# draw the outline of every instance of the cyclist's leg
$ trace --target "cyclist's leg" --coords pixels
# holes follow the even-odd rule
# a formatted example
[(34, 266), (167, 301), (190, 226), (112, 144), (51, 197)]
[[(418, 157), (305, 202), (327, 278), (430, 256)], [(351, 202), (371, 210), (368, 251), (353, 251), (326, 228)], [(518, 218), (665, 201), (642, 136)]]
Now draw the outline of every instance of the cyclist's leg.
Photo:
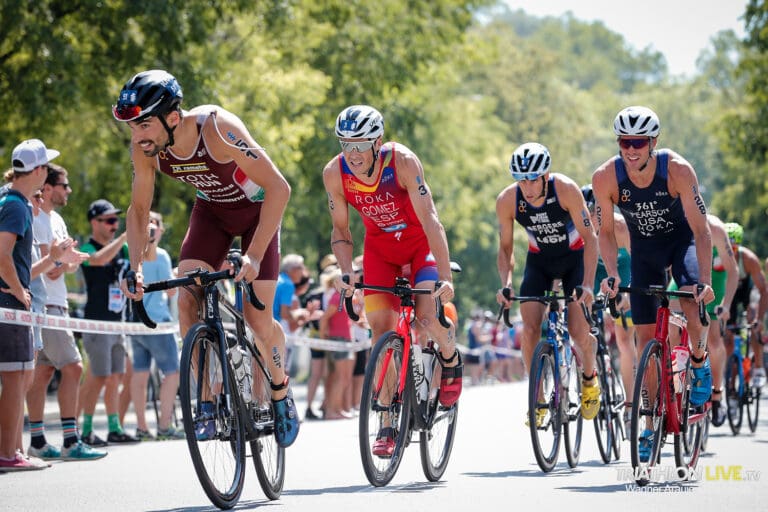
[(637, 362), (637, 352), (635, 346), (635, 328), (631, 316), (626, 317), (627, 326), (625, 329), (621, 322), (621, 318), (614, 323), (616, 343), (619, 351), (621, 377), (625, 388), (626, 400), (630, 402), (633, 395), (634, 385), (634, 373)]
[[(698, 310), (698, 304), (691, 299), (680, 298), (680, 304), (687, 319), (687, 329), (689, 336), (691, 348), (691, 365), (693, 373), (690, 398), (690, 402), (695, 406), (702, 405), (710, 398), (712, 390), (712, 375), (709, 358), (706, 351), (707, 347), (707, 328), (701, 323)], [(684, 241), (680, 242), (674, 252), (672, 263), (672, 275), (682, 291), (693, 291), (699, 280), (699, 270), (696, 255), (695, 245), (692, 240), (690, 242)]]
[[(533, 357), (536, 347), (543, 336), (542, 328), (547, 306), (539, 302), (530, 301), (520, 303), (520, 313), (523, 325), (521, 336), (521, 349), (526, 370), (530, 377)], [(547, 274), (545, 266), (537, 264), (537, 258), (529, 252), (526, 261), (526, 265), (519, 293), (520, 296), (540, 296), (552, 288), (553, 278)], [(544, 421), (547, 413), (546, 408), (537, 408), (536, 422), (538, 426)], [(541, 387), (537, 392), (537, 396), (541, 397), (545, 395), (544, 391)], [(527, 425), (530, 415), (528, 410), (525, 414)], [(542, 387), (545, 382), (541, 382)]]

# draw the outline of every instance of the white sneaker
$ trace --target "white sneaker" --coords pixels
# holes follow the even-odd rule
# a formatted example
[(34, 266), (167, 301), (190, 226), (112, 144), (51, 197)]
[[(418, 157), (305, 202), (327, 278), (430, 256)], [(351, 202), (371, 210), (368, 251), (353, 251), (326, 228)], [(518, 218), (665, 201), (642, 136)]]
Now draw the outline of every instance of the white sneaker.
[(764, 367), (758, 367), (753, 370), (752, 377), (752, 386), (756, 388), (762, 388), (766, 381), (766, 372)]

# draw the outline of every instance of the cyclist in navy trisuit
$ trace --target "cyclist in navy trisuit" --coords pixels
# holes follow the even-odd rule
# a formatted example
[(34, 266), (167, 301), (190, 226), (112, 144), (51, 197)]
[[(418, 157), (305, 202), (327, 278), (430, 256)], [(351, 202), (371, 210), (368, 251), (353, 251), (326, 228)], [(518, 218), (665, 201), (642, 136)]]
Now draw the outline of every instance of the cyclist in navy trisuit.
[[(668, 149), (655, 150), (661, 125), (657, 116), (649, 107), (633, 106), (620, 111), (613, 122), (620, 153), (600, 166), (593, 174), (593, 189), (597, 205), (600, 251), (608, 276), (615, 279), (614, 288), (609, 287), (608, 278), (603, 280), (601, 290), (613, 297), (621, 281), (617, 267), (617, 247), (614, 232), (613, 207), (617, 204), (629, 227), (632, 248), (631, 269), (631, 287), (647, 288), (650, 284), (666, 286), (666, 269), (671, 266), (672, 274), (681, 290), (692, 291), (696, 298), (679, 300), (687, 319), (687, 325), (692, 345), (693, 380), (690, 400), (695, 405), (701, 405), (709, 399), (712, 388), (712, 377), (706, 348), (707, 330), (699, 319), (697, 302), (708, 303), (715, 299), (711, 285), (712, 241), (705, 204), (700, 194), (698, 182), (694, 169), (683, 157)], [(658, 300), (651, 296), (631, 294), (630, 301), (640, 355), (654, 334)], [(699, 294), (696, 289), (698, 283), (705, 285)]]
[[(128, 292), (123, 281), (123, 289), (129, 299), (140, 300), (143, 294), (142, 258), (148, 239), (147, 229), (157, 171), (194, 186), (198, 191), (179, 257), (179, 276), (200, 267), (212, 271), (220, 268), (236, 236), (241, 237), (242, 269), (234, 279), (249, 282), (266, 308), (261, 312), (246, 301), (244, 316), (258, 339), (266, 345), (265, 358), (272, 376), (272, 396), (276, 413), (275, 441), (282, 447), (292, 445), (298, 433), (299, 420), (289, 388), (285, 364), (285, 335), (280, 325), (272, 317), (272, 308), (280, 262), (279, 245), (279, 227), (291, 190), (284, 177), (237, 116), (216, 105), (199, 106), (187, 111), (181, 110), (182, 90), (175, 78), (162, 69), (140, 72), (126, 83), (113, 110), (114, 118), (127, 123), (131, 131), (131, 153), (134, 171), (131, 203), (126, 215), (131, 268), (136, 270), (137, 289), (135, 294)], [(197, 319), (200, 290), (197, 297), (185, 290), (179, 294), (179, 320), (182, 337)], [(212, 435), (212, 421), (200, 426), (199, 439)]]
[[(582, 292), (577, 300), (582, 303), (589, 305), (594, 297), (592, 289), (597, 259), (597, 240), (581, 190), (575, 182), (563, 174), (550, 173), (551, 157), (547, 147), (537, 143), (526, 143), (516, 149), (511, 157), (510, 172), (516, 182), (505, 188), (497, 197), (496, 208), (499, 225), (499, 247), (497, 263), (502, 289), (497, 292), (497, 301), (507, 307), (512, 304), (502, 293), (503, 288), (509, 288), (514, 296), (513, 277), (515, 258), (513, 252), (513, 236), (515, 221), (527, 231), (529, 245), (523, 278), (519, 292), (519, 296), (539, 296), (551, 289), (556, 278), (562, 280), (564, 294), (569, 295), (579, 288)], [(595, 369), (596, 341), (580, 307), (568, 308), (568, 331), (575, 344), (575, 349), (582, 366), (582, 416), (588, 420), (594, 419), (599, 409), (600, 391)], [(519, 307), (523, 322), (521, 346), (526, 367), (529, 371), (535, 347), (540, 338), (546, 305), (535, 301), (523, 301)], [(537, 424), (542, 421), (546, 411), (540, 408), (542, 415), (537, 414)]]

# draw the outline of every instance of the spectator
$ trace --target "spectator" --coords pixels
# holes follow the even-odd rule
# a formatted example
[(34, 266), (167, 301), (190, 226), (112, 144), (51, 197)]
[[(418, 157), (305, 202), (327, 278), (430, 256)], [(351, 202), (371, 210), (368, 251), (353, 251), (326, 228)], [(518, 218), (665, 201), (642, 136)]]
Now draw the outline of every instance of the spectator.
[[(347, 350), (330, 350), (328, 354), (330, 376), (326, 386), (326, 406), (324, 419), (347, 419), (352, 417), (350, 413), (345, 410), (345, 392), (352, 387), (352, 375), (355, 359), (354, 353)], [(334, 281), (341, 278), (341, 269), (336, 268), (322, 275), (323, 287), (327, 289), (333, 289), (320, 321), (320, 327), (319, 332), (320, 338), (349, 344), (351, 340), (351, 322), (347, 314), (339, 311), (341, 293), (333, 288)]]
[[(357, 414), (359, 411), (366, 365), (370, 348), (363, 350), (358, 350), (355, 354), (355, 363), (353, 371), (352, 386), (350, 389), (351, 393), (349, 400), (352, 412)], [(364, 301), (360, 293), (353, 294), (353, 305), (355, 312), (359, 315), (359, 320), (352, 325), (352, 333), (353, 341), (360, 343), (371, 343), (371, 331), (365, 314)], [(363, 282), (363, 258), (361, 254), (353, 260), (353, 278), (358, 282)]]
[[(321, 419), (321, 415), (319, 415), (313, 410), (312, 405), (320, 383), (323, 379), (327, 378), (327, 374), (326, 351), (310, 348), (311, 359), (309, 376), (307, 388), (307, 408), (305, 415), (305, 420), (314, 420)], [(336, 268), (336, 260), (334, 254), (328, 254), (320, 260), (321, 282), (321, 286), (309, 292), (305, 306), (314, 308), (314, 312), (310, 318), (308, 323), (310, 330), (310, 336), (315, 336), (319, 337), (319, 318), (323, 315), (324, 306), (326, 302), (325, 295), (329, 290), (323, 287), (323, 281), (322, 276), (327, 270)], [(321, 410), (324, 410), (324, 406), (321, 406)]]
[[(160, 414), (157, 427), (157, 440), (186, 438), (184, 432), (176, 429), (171, 423), (176, 396), (179, 384), (179, 365), (178, 346), (173, 332), (167, 334), (132, 336), (133, 360), (134, 373), (131, 382), (131, 393), (136, 411), (137, 423), (136, 439), (149, 440), (154, 439), (147, 426), (145, 413), (148, 377), (152, 358), (164, 377), (160, 387)], [(143, 271), (146, 282), (154, 282), (173, 278), (171, 259), (167, 252), (159, 246), (164, 229), (161, 214), (151, 211), (148, 229), (149, 243), (143, 257)], [(172, 320), (167, 296), (173, 296), (177, 289), (172, 289), (167, 292), (154, 292), (144, 295), (143, 301), (146, 311), (153, 320), (160, 322), (168, 322)]]
[(286, 334), (292, 333), (302, 325), (303, 318), (294, 311), (298, 309), (293, 300), (296, 293), (296, 284), (300, 281), (306, 270), (303, 257), (297, 254), (289, 254), (282, 258), (280, 273), (277, 280), (275, 295), (275, 299), (273, 305), (273, 315), (276, 320), (281, 323)]
[[(27, 394), (27, 405), (29, 413), (31, 442), (28, 453), (43, 459), (88, 460), (100, 459), (106, 455), (106, 451), (96, 450), (81, 442), (77, 429), (77, 405), (79, 398), (79, 386), (83, 368), (81, 355), (71, 330), (42, 329), (43, 348), (38, 354), (33, 383)], [(51, 255), (57, 245), (70, 247), (77, 257), (66, 261), (57, 256), (55, 266), (42, 276), (45, 293), (45, 311), (49, 316), (69, 317), (66, 285), (64, 277), (65, 272), (74, 272), (89, 255), (75, 250), (76, 245), (69, 235), (66, 224), (60, 214), (54, 210), (66, 205), (71, 192), (66, 169), (50, 162), (47, 167), (47, 176), (42, 191), (42, 201), (39, 214), (35, 217), (33, 228), (40, 245), (40, 257)], [(56, 368), (61, 375), (57, 391), (61, 426), (63, 435), (63, 442), (61, 450), (49, 444), (45, 436), (44, 423), (44, 410), (47, 390)]]
[(485, 363), (484, 355), (485, 351), (484, 347), (491, 342), (490, 335), (484, 330), (484, 314), (482, 310), (477, 310), (472, 313), (467, 333), (469, 351), (466, 358), (466, 363), (470, 376), (470, 380), (473, 386), (482, 382)]
[[(124, 274), (128, 269), (129, 258), (125, 232), (116, 237), (120, 219), (117, 215), (122, 212), (105, 199), (99, 199), (90, 204), (87, 215), (92, 231), (89, 241), (83, 247), (83, 251), (89, 254), (89, 259), (82, 266), (87, 292), (87, 298), (84, 317), (88, 319), (111, 321), (123, 320), (125, 301), (119, 286)], [(93, 432), (93, 416), (98, 398), (103, 388), (105, 407), (108, 419), (108, 443), (129, 443), (139, 441), (124, 431), (119, 419), (118, 387), (125, 371), (126, 351), (124, 335), (118, 334), (87, 333), (83, 334), (83, 346), (88, 356), (91, 375), (82, 392), (82, 400), (84, 409), (82, 434), (84, 442), (93, 446), (102, 446), (107, 444)]]
[[(42, 187), (46, 177), (45, 164), (59, 155), (58, 151), (48, 150), (40, 140), (32, 139), (23, 142), (14, 148), (12, 155), (13, 177), (10, 185), (0, 191), (0, 307), (21, 310), (29, 310), (31, 306), (30, 283), (33, 236), (32, 225), (33, 219), (30, 201), (34, 193)], [(0, 378), (2, 385), (0, 396), (0, 471), (15, 471), (43, 469), (48, 466), (29, 459), (17, 450), (21, 436), (25, 392), (33, 376), (34, 360), (32, 330), (29, 326), (6, 324), (0, 324)]]

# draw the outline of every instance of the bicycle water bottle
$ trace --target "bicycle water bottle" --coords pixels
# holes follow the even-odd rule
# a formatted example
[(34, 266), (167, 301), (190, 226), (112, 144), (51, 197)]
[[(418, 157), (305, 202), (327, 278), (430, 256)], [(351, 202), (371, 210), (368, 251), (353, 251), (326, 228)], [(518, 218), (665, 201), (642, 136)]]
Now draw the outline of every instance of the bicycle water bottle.
[(674, 387), (676, 393), (682, 392), (685, 378), (684, 373), (686, 370), (690, 353), (687, 347), (681, 345), (673, 347), (672, 352), (672, 366)]
[(414, 386), (417, 392), (416, 393), (418, 401), (423, 401), (427, 399), (428, 393), (428, 385), (425, 379), (424, 372), (424, 362), (422, 356), (422, 351), (420, 346), (417, 342), (412, 345), (413, 357), (413, 372)]
[[(228, 351), (235, 375), (239, 391), (245, 402), (250, 404), (251, 398), (250, 372), (251, 358), (250, 353), (242, 349), (235, 341), (235, 345), (230, 347)], [(230, 337), (228, 334), (228, 343), (231, 343)]]

